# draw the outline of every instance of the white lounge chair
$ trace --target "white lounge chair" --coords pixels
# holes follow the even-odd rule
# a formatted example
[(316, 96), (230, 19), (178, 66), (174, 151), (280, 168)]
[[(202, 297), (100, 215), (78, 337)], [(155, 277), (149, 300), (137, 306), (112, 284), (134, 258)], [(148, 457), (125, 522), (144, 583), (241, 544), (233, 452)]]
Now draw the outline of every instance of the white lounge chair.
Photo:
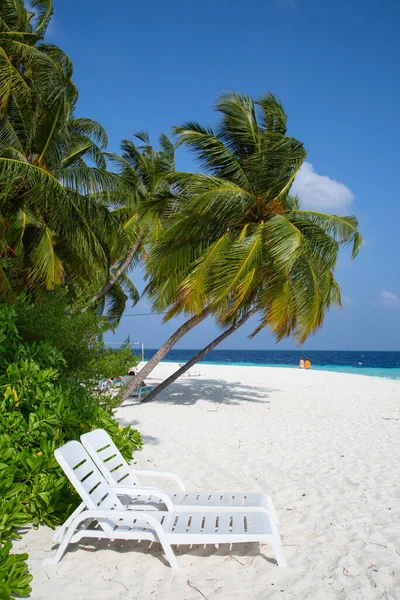
[[(181, 377), (196, 377), (201, 376), (204, 374), (200, 371), (197, 371), (190, 369), (189, 370), (182, 374)], [(185, 366), (185, 364), (179, 364), (179, 368), (181, 368)]]
[(137, 397), (140, 401), (142, 392), (142, 387), (140, 384), (136, 389), (132, 391), (130, 395), (134, 397)]
[[(136, 486), (141, 485), (140, 476), (151, 476), (157, 478), (167, 478), (175, 482), (181, 491), (176, 493), (168, 493), (175, 509), (180, 510), (202, 511), (206, 510), (231, 511), (254, 510), (265, 511), (277, 522), (277, 515), (272, 500), (266, 494), (260, 493), (226, 492), (187, 492), (183, 481), (176, 475), (172, 473), (155, 471), (145, 471), (132, 468), (123, 457), (107, 432), (101, 429), (96, 429), (81, 436), (81, 442), (107, 481), (112, 485)], [(153, 507), (162, 508), (162, 501), (149, 497), (147, 503), (149, 508)], [(137, 501), (142, 502), (142, 497)]]
[(83, 538), (138, 540), (147, 540), (161, 543), (171, 568), (180, 569), (171, 545), (179, 544), (200, 544), (241, 543), (249, 542), (270, 543), (280, 566), (286, 566), (279, 534), (275, 523), (266, 512), (253, 512), (244, 510), (240, 512), (229, 511), (197, 512), (171, 510), (168, 497), (164, 494), (156, 491), (151, 493), (159, 496), (170, 510), (149, 512), (128, 509), (121, 501), (119, 496), (131, 495), (132, 488), (124, 486), (110, 486), (103, 477), (81, 444), (76, 441), (71, 441), (55, 451), (55, 457), (71, 482), (83, 500), (84, 509), (76, 511), (69, 520), (55, 555), (44, 559), (45, 566), (55, 564), (61, 560), (69, 544), (77, 542)]

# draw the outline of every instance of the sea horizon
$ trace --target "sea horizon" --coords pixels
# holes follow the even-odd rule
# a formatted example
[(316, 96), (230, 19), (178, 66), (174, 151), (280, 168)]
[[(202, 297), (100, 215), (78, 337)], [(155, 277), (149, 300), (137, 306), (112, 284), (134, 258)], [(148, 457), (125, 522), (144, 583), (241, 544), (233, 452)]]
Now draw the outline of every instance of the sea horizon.
[[(349, 351), (325, 350), (310, 350), (306, 351), (300, 350), (253, 350), (249, 349), (243, 350), (222, 350), (214, 349), (198, 363), (203, 364), (276, 367), (297, 368), (300, 357), (309, 358), (313, 369), (320, 370), (372, 376), (389, 379), (400, 380), (400, 351), (353, 350)], [(173, 349), (164, 357), (163, 362), (185, 363), (198, 353), (200, 349)], [(149, 360), (157, 349), (147, 348), (144, 354), (144, 360)]]

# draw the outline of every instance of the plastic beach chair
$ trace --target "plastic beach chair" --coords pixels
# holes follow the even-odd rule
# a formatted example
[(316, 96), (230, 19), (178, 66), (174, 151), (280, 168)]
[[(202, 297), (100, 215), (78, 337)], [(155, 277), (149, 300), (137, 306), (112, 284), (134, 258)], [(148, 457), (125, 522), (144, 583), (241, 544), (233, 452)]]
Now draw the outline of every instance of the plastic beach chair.
[(141, 399), (142, 391), (142, 387), (140, 384), (136, 389), (132, 391), (130, 395), (134, 397), (136, 397), (140, 400)]
[[(81, 441), (88, 453), (110, 485), (140, 486), (140, 476), (151, 476), (156, 478), (171, 479), (181, 491), (174, 493), (167, 493), (175, 509), (196, 511), (215, 510), (227, 512), (232, 511), (254, 510), (268, 512), (274, 521), (278, 522), (276, 512), (271, 498), (263, 493), (221, 492), (187, 492), (183, 482), (177, 475), (167, 472), (139, 470), (131, 467), (123, 457), (107, 432), (101, 429), (97, 429), (81, 436)], [(157, 508), (162, 508), (162, 501), (149, 497), (147, 504)]]
[[(43, 564), (50, 565), (58, 563), (62, 558), (70, 543), (78, 542), (83, 538), (138, 540), (147, 540), (161, 544), (171, 568), (180, 569), (171, 545), (188, 544), (209, 544), (257, 542), (271, 544), (279, 566), (286, 566), (278, 530), (275, 523), (266, 512), (255, 512), (243, 510), (239, 512), (217, 510), (211, 512), (181, 511), (172, 509), (169, 499), (162, 492), (152, 491), (168, 506), (166, 511), (146, 511), (130, 509), (121, 501), (120, 497), (132, 494), (132, 487), (123, 485), (111, 486), (106, 481), (81, 444), (76, 441), (71, 441), (55, 451), (55, 456), (68, 478), (83, 500), (83, 509), (74, 513), (73, 518), (68, 519), (68, 525), (55, 554), (45, 559)], [(144, 494), (148, 493), (149, 488), (144, 488)], [(138, 486), (136, 492), (141, 492)]]
[(150, 385), (144, 386), (140, 385), (132, 392), (131, 392), (130, 396), (135, 397), (137, 397), (140, 401), (141, 399), (142, 395), (150, 392), (153, 388), (153, 386), (148, 386)]
[[(201, 372), (190, 369), (180, 376), (182, 377), (194, 377), (201, 376), (204, 374)], [(186, 365), (182, 364), (179, 364), (179, 368), (181, 368)]]

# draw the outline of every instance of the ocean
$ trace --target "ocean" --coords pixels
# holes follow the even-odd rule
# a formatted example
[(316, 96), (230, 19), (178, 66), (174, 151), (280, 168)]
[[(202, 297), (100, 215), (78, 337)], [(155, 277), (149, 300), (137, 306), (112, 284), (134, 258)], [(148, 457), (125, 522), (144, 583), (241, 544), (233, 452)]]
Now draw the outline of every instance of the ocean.
[[(367, 375), (400, 380), (400, 352), (354, 351), (309, 351), (295, 350), (291, 351), (279, 350), (216, 350), (210, 352), (201, 363), (208, 364), (225, 364), (248, 366), (266, 366), (298, 368), (299, 361), (301, 357), (310, 359), (313, 369)], [(173, 349), (167, 355), (163, 361), (185, 363), (196, 354), (199, 350)], [(152, 349), (145, 349), (145, 360), (149, 360), (156, 350)]]

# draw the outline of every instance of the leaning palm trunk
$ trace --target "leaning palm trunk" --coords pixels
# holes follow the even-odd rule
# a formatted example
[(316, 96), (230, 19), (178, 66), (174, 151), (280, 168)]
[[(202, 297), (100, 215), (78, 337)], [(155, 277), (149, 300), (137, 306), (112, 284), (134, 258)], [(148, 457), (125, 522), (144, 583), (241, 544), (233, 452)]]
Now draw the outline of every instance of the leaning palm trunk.
[(118, 397), (122, 401), (130, 395), (144, 380), (153, 370), (173, 347), (183, 336), (206, 318), (211, 313), (211, 309), (207, 307), (199, 314), (192, 317), (181, 326), (175, 332), (153, 356), (145, 365), (138, 374), (134, 376), (124, 388), (119, 392)]
[(251, 316), (257, 312), (257, 308), (253, 308), (233, 325), (216, 338), (182, 367), (175, 372), (160, 384), (145, 397), (141, 402), (148, 402), (152, 400), (161, 392), (165, 389), (179, 377), (203, 358), (213, 349), (245, 323)]
[(103, 296), (107, 294), (110, 289), (126, 270), (131, 263), (135, 255), (138, 251), (142, 243), (143, 239), (143, 235), (141, 232), (135, 242), (130, 249), (124, 261), (120, 266), (114, 273), (100, 291), (90, 299), (89, 303), (81, 312), (86, 312), (91, 306), (100, 300)]

